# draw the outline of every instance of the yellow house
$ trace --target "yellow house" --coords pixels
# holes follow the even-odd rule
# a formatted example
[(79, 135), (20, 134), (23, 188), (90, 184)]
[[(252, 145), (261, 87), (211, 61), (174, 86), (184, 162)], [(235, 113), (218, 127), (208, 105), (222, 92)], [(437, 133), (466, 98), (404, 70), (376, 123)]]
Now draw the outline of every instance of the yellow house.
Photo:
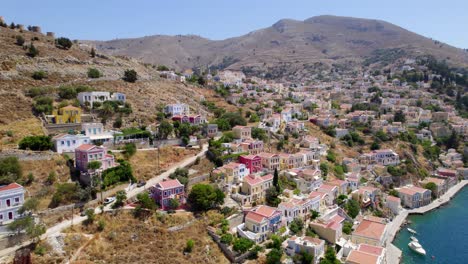
[(52, 114), (54, 117), (54, 123), (57, 124), (77, 123), (81, 123), (81, 110), (80, 108), (69, 105), (69, 106), (64, 107), (57, 110), (54, 110)]

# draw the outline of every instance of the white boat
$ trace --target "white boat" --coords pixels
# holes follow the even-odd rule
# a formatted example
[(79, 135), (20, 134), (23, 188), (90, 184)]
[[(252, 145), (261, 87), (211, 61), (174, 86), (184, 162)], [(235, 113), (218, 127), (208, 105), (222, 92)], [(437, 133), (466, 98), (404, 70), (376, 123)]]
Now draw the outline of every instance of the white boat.
[(417, 238), (413, 236), (410, 237), (411, 241), (418, 242), (419, 242)]
[(413, 234), (417, 234), (418, 233), (414, 230), (410, 228), (407, 228), (408, 231)]
[(410, 248), (411, 249), (417, 253), (422, 255), (426, 255), (426, 252), (418, 242), (414, 241), (413, 241), (408, 244), (408, 245)]

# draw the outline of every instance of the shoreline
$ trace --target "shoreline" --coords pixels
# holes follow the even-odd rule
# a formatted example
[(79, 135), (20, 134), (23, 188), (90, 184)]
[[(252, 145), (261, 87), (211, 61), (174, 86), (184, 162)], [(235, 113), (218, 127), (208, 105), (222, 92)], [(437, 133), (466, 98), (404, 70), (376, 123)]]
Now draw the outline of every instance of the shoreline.
[(408, 210), (404, 209), (397, 215), (389, 225), (387, 237), (386, 241), (387, 257), (387, 263), (400, 263), (402, 254), (402, 251), (394, 245), (393, 246), (393, 241), (396, 235), (401, 229), (402, 225), (408, 216), (413, 214), (420, 215), (430, 212), (450, 202), (453, 197), (461, 190), (468, 185), (468, 180), (462, 180), (450, 189), (444, 194), (429, 204), (425, 206), (413, 209)]

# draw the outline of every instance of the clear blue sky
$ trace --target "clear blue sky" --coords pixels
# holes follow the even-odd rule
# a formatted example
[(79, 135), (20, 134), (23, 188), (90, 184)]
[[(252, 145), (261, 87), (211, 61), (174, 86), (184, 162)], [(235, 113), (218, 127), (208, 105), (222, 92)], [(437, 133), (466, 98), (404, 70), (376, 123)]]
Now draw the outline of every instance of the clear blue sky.
[(318, 15), (333, 15), (380, 19), (390, 22), (422, 35), (436, 39), (461, 48), (468, 48), (468, 0), (394, 0), (390, 1), (374, 0), (190, 0), (179, 0), (82, 0), (74, 1), (52, 0), (1, 0), (0, 13), (7, 21), (29, 25), (41, 25), (44, 31), (53, 31), (58, 36), (66, 36), (72, 39), (106, 40), (118, 38), (138, 37), (157, 34), (175, 35), (180, 34), (194, 34), (213, 39), (222, 39), (242, 35), (254, 30), (270, 26), (281, 18), (289, 18), (301, 20)]

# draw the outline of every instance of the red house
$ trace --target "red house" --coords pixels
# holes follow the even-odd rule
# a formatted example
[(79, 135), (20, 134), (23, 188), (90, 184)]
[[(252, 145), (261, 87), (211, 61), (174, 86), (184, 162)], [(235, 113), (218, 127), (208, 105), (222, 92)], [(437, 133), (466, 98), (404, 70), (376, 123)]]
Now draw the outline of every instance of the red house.
[(258, 171), (262, 170), (261, 158), (259, 156), (255, 155), (245, 155), (239, 157), (239, 163), (241, 163), (245, 165), (250, 171), (250, 173), (254, 173)]
[(160, 205), (161, 209), (165, 210), (170, 209), (174, 209), (170, 207), (170, 199), (176, 199), (179, 201), (179, 205), (185, 204), (186, 200), (184, 186), (176, 179), (173, 180), (169, 180), (160, 182), (153, 186), (150, 190), (151, 197), (156, 201), (156, 203)]

